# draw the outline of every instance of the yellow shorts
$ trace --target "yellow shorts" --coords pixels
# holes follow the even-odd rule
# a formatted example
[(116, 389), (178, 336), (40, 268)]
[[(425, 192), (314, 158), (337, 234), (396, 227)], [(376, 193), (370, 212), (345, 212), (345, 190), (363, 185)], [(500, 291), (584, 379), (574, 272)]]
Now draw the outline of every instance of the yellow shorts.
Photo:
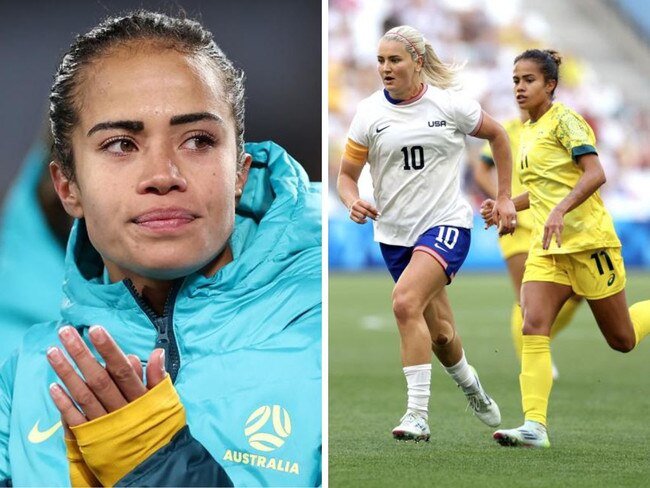
[(528, 228), (517, 227), (514, 234), (501, 236), (498, 240), (504, 260), (518, 254), (527, 253), (529, 252), (531, 242), (532, 230)]
[(576, 294), (591, 300), (601, 299), (614, 295), (625, 288), (626, 280), (625, 270), (620, 248), (603, 248), (564, 254), (540, 255), (529, 255), (526, 261), (523, 282), (534, 281), (552, 282), (570, 286)]

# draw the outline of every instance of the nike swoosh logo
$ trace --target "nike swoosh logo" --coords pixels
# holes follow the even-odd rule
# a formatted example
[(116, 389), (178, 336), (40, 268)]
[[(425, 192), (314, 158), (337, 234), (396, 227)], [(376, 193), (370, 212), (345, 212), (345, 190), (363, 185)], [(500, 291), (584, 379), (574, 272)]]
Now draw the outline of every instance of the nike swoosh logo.
[(51, 437), (62, 425), (60, 420), (48, 429), (44, 431), (39, 431), (39, 425), (40, 419), (35, 424), (31, 430), (28, 435), (28, 439), (31, 443), (36, 444), (41, 443), (45, 441)]
[(435, 247), (445, 252), (448, 252), (448, 249), (441, 246), (437, 243), (434, 243), (434, 247)]
[(376, 132), (379, 133), (388, 128), (391, 125), (387, 125), (387, 126), (380, 128), (376, 128)]

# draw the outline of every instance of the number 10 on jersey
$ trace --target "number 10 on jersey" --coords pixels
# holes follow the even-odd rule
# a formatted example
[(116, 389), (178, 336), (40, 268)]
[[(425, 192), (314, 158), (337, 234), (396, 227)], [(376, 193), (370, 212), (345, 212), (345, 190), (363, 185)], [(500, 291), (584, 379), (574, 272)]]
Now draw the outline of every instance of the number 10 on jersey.
[(422, 146), (414, 146), (410, 147), (404, 147), (400, 148), (404, 156), (404, 163), (403, 170), (410, 170), (412, 169), (417, 170), (423, 169), (424, 165), (424, 152)]

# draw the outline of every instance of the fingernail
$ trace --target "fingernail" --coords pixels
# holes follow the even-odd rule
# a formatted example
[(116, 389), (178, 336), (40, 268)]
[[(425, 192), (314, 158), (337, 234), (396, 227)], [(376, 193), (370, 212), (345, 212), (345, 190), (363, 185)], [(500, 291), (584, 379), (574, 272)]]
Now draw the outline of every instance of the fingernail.
[(59, 336), (63, 342), (69, 342), (73, 337), (73, 327), (68, 325), (61, 327), (58, 332)]
[(98, 325), (94, 325), (89, 328), (89, 334), (95, 344), (103, 344), (106, 340), (106, 332), (103, 327)]
[(165, 362), (165, 352), (163, 348), (160, 353), (161, 367), (161, 371), (163, 375), (166, 373)]
[(61, 351), (57, 348), (52, 346), (52, 347), (48, 348), (46, 355), (53, 364), (59, 364), (62, 362), (63, 358)]
[(49, 385), (49, 389), (50, 391), (53, 396), (60, 397), (62, 392), (61, 391), (61, 387), (56, 383), (52, 383)]

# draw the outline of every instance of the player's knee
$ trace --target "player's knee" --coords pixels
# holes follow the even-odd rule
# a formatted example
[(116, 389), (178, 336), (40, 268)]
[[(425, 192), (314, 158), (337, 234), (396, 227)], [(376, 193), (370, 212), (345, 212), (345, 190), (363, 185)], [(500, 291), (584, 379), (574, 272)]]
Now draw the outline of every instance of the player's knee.
[(532, 316), (530, 317), (526, 317), (523, 324), (522, 331), (524, 335), (549, 335), (550, 326), (542, 320), (538, 318)]
[(613, 349), (620, 352), (625, 353), (629, 352), (633, 350), (636, 344), (636, 340), (634, 336), (624, 335), (614, 335), (616, 336), (606, 337), (608, 345)]
[(522, 297), (522, 312), (523, 316), (522, 333), (525, 335), (549, 335), (551, 327), (553, 321), (553, 317), (549, 317), (547, 311), (540, 307), (534, 306), (530, 304)]
[(409, 320), (419, 313), (421, 314), (421, 309), (418, 313), (418, 307), (414, 300), (406, 294), (397, 289), (393, 292), (392, 303), (393, 312), (398, 322)]

